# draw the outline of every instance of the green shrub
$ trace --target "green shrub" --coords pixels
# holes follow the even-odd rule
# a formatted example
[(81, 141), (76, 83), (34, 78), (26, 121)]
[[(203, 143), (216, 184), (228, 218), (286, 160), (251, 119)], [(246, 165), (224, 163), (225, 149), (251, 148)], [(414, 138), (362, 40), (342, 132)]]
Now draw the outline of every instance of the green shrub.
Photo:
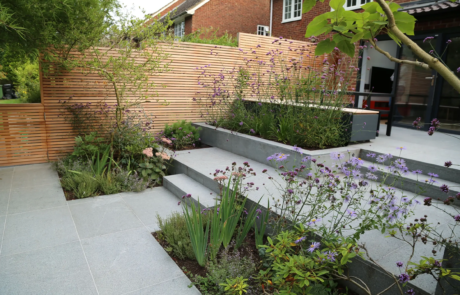
[(22, 64), (17, 64), (12, 71), (13, 79), (13, 83), (16, 89), (20, 95), (21, 101), (29, 103), (40, 103), (41, 101), (40, 85), (39, 74), (39, 65), (38, 59), (32, 62), (28, 60)]
[[(324, 237), (321, 242), (315, 242), (313, 232), (307, 230), (302, 226), (298, 226), (294, 230), (282, 232), (273, 239), (268, 238), (269, 245), (260, 246), (259, 253), (262, 259), (262, 268), (259, 273), (258, 278), (260, 283), (268, 287), (269, 291), (275, 290), (281, 294), (295, 293), (296, 294), (318, 294), (311, 291), (314, 289), (330, 292), (337, 286), (334, 282), (334, 278), (344, 274), (347, 263), (351, 262), (351, 259), (356, 256), (354, 243), (349, 239), (335, 235)], [(325, 288), (317, 287), (322, 284)]]
[(61, 182), (62, 186), (65, 190), (73, 192), (75, 197), (79, 199), (82, 198), (92, 197), (98, 195), (99, 183), (92, 175), (91, 173), (87, 172), (75, 172), (71, 173), (68, 173), (62, 178)]
[(122, 191), (122, 184), (116, 180), (119, 180), (113, 176), (112, 172), (109, 172), (105, 175), (100, 175), (96, 177), (97, 180), (99, 184), (100, 190), (106, 195), (114, 194), (119, 193)]
[(93, 155), (97, 154), (98, 152), (102, 154), (106, 150), (108, 145), (107, 145), (106, 141), (103, 137), (99, 136), (97, 132), (91, 132), (90, 134), (81, 136), (77, 136), (75, 139), (75, 145), (73, 153), (70, 155), (74, 158), (92, 159)]
[(184, 215), (176, 212), (167, 218), (163, 219), (157, 213), (157, 217), (161, 231), (161, 236), (164, 238), (171, 248), (172, 254), (182, 260), (187, 258), (194, 260), (195, 256), (192, 246), (190, 237), (187, 230), (187, 227)]
[(202, 128), (196, 128), (189, 123), (183, 120), (174, 123), (173, 125), (166, 124), (163, 134), (165, 137), (171, 140), (175, 149), (181, 149), (186, 146), (195, 145), (199, 143), (199, 139), (200, 137), (199, 132)]
[(208, 44), (218, 45), (225, 46), (238, 47), (238, 40), (231, 35), (226, 32), (219, 37), (217, 36), (219, 29), (213, 29), (211, 26), (210, 28), (200, 29), (194, 32), (183, 37), (182, 41), (185, 42), (195, 43)]
[[(198, 285), (203, 294), (228, 294), (225, 290), (225, 286), (221, 285), (226, 283), (228, 279), (235, 280), (239, 277), (245, 278), (249, 278), (256, 273), (256, 263), (253, 257), (249, 256), (242, 256), (238, 250), (230, 251), (230, 247), (222, 251), (220, 259), (216, 262), (211, 261), (207, 264), (206, 268), (208, 272), (207, 277), (198, 276), (193, 277), (193, 284)], [(253, 295), (258, 293), (249, 292)], [(233, 241), (232, 246), (236, 245)], [(254, 287), (248, 287), (251, 289)]]

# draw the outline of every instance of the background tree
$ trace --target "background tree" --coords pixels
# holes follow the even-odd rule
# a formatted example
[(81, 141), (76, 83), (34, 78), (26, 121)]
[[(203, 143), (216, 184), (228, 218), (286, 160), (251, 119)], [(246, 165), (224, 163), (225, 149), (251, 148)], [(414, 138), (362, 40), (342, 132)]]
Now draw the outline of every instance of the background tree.
[[(409, 64), (437, 71), (456, 91), (460, 92), (460, 80), (455, 74), (453, 69), (449, 69), (439, 55), (431, 55), (426, 52), (408, 37), (408, 35), (414, 35), (414, 30), (416, 19), (411, 15), (405, 12), (398, 11), (401, 7), (399, 4), (382, 0), (377, 0), (366, 4), (361, 7), (364, 11), (359, 13), (352, 11), (346, 11), (343, 7), (346, 0), (330, 0), (330, 7), (334, 10), (323, 14), (316, 17), (308, 24), (305, 37), (325, 35), (334, 32), (332, 39), (328, 38), (318, 43), (315, 53), (318, 55), (332, 52), (335, 47), (350, 56), (354, 56), (355, 50), (355, 43), (361, 40), (366, 40), (378, 51), (394, 62)], [(392, 56), (377, 45), (376, 38), (380, 34), (387, 34), (399, 45), (403, 44), (413, 51), (420, 59), (415, 61), (400, 59)], [(316, 0), (304, 0), (303, 13), (310, 11), (316, 4)], [(460, 71), (460, 68), (455, 71)]]

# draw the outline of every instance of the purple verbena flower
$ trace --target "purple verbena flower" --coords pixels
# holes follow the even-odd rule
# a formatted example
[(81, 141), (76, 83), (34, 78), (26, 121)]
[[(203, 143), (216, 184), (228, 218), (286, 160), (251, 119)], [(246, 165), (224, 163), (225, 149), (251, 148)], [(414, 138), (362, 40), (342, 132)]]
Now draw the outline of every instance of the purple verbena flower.
[(449, 192), (449, 188), (446, 184), (442, 184), (440, 188), (442, 192), (447, 193)]
[(450, 161), (446, 161), (444, 165), (444, 166), (448, 168), (452, 166), (452, 162)]
[(455, 221), (460, 221), (460, 215), (456, 215), (454, 218)]
[(398, 277), (400, 283), (406, 283), (410, 280), (410, 276), (408, 274), (404, 273), (402, 275), (401, 273)]
[(396, 261), (396, 265), (400, 268), (404, 267), (403, 266), (403, 262), (402, 261), (398, 261), (397, 263)]
[(240, 126), (244, 126), (242, 125), (245, 123), (241, 122), (239, 124)]

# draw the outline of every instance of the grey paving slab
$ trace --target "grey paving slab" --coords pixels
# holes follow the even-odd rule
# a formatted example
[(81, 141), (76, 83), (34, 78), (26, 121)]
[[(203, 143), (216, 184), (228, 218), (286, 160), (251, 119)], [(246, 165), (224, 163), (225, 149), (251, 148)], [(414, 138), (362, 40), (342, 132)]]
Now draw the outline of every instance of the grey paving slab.
[(14, 169), (12, 168), (4, 168), (0, 170), (0, 191), (5, 190), (7, 190), (11, 188), (11, 183)]
[(19, 171), (15, 170), (12, 179), (11, 183), (13, 188), (34, 187), (35, 186), (47, 184), (51, 184), (55, 185), (60, 183), (58, 175), (54, 168), (46, 166), (41, 166), (42, 168), (37, 169), (21, 170)]
[(131, 292), (163, 282), (171, 278), (178, 277), (183, 274), (181, 270), (145, 228), (133, 229), (82, 240), (82, 245), (87, 258), (100, 295), (108, 294), (113, 295)]
[(167, 217), (173, 212), (182, 212), (182, 207), (178, 205), (179, 200), (173, 194), (163, 187), (158, 187), (139, 193), (127, 193), (122, 195), (123, 199), (134, 212), (139, 219), (146, 225), (153, 225), (157, 224), (157, 212), (162, 217)]
[(4, 257), (0, 257), (0, 294), (11, 295), (23, 295), (62, 294), (71, 295), (76, 294), (86, 295), (97, 294), (96, 288), (92, 278), (79, 241), (41, 249)]
[(43, 210), (27, 212), (13, 215), (8, 215), (3, 239), (2, 256), (15, 254), (28, 251), (35, 250), (41, 248), (54, 246), (78, 240), (78, 236), (68, 206), (61, 207)]
[(1, 255), (2, 244), (2, 240), (4, 232), (4, 227), (6, 219), (6, 216), (0, 216), (0, 253)]
[(66, 199), (60, 184), (42, 184), (44, 185), (31, 186), (13, 189), (11, 191), (8, 213), (11, 214), (19, 213), (36, 210), (45, 209), (66, 205)]
[(7, 213), (9, 196), (10, 194), (10, 189), (4, 190), (0, 189), (0, 216), (8, 214)]
[(144, 226), (142, 222), (137, 218), (129, 207), (125, 204), (120, 196), (114, 195), (116, 196), (108, 196), (105, 198), (96, 198), (88, 202), (79, 203), (69, 206), (71, 212), (78, 232), (81, 239), (87, 238), (119, 231)]
[(177, 278), (151, 286), (143, 289), (128, 293), (126, 294), (133, 295), (158, 295), (171, 294), (194, 295), (200, 295), (201, 293), (197, 290), (195, 286), (188, 288), (191, 282), (185, 275), (184, 275)]

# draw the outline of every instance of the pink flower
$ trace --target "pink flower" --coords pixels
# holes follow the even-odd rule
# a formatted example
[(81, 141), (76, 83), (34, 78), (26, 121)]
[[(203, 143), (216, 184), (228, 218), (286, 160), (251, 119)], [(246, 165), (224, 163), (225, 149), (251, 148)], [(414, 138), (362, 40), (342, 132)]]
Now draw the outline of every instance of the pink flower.
[(153, 157), (153, 149), (151, 148), (148, 148), (144, 149), (142, 153), (148, 157), (150, 158)]
[(155, 155), (158, 157), (160, 157), (164, 160), (170, 160), (170, 155), (169, 157), (166, 153), (162, 152), (163, 153), (157, 152)]
[(161, 138), (161, 139), (164, 143), (171, 144), (172, 144), (172, 141), (167, 138)]
[(224, 180), (228, 179), (228, 177), (224, 175), (220, 176), (218, 176), (213, 179), (217, 181)]

